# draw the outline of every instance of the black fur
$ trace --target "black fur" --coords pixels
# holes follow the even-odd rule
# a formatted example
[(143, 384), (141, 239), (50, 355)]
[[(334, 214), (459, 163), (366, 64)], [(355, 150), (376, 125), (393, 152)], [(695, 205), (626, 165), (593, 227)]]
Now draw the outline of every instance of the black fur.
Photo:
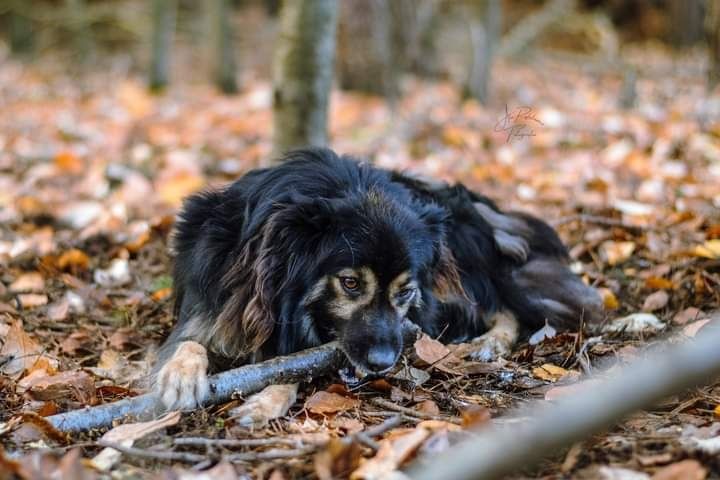
[[(344, 324), (328, 319), (326, 291), (313, 299), (309, 292), (320, 278), (346, 268), (367, 266), (376, 274), (381, 289), (402, 271), (410, 271), (419, 288), (417, 301), (408, 308), (407, 317), (432, 336), (442, 335), (444, 342), (464, 341), (481, 335), (486, 329), (484, 320), (499, 308), (512, 310), (526, 329), (537, 329), (548, 321), (559, 327), (576, 327), (583, 315), (590, 320), (599, 313), (598, 296), (567, 269), (567, 252), (553, 229), (539, 219), (518, 213), (502, 213), (492, 201), (459, 185), (451, 186), (424, 181), (399, 173), (386, 171), (324, 149), (306, 149), (289, 153), (278, 167), (252, 171), (223, 190), (196, 194), (187, 200), (179, 216), (174, 238), (177, 327), (161, 351), (166, 359), (180, 340), (189, 339), (204, 343), (218, 367), (288, 353), (338, 338), (354, 364), (362, 364), (373, 344), (389, 342), (396, 351), (400, 320), (376, 302)], [(505, 253), (512, 247), (518, 256)]]

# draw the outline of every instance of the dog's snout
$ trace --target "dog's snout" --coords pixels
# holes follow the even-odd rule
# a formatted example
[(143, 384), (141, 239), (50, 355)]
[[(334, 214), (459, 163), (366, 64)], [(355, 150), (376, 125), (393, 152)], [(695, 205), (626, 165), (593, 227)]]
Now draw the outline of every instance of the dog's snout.
[(389, 345), (383, 345), (382, 344), (373, 346), (368, 350), (366, 363), (369, 368), (376, 372), (380, 372), (389, 369), (394, 365), (397, 356), (395, 350)]

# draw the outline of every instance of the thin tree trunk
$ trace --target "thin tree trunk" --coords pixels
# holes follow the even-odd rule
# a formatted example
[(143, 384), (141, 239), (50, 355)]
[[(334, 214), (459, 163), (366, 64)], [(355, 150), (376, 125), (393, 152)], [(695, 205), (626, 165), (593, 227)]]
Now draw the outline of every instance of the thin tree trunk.
[(177, 7), (176, 0), (152, 0), (152, 35), (151, 58), (149, 77), (149, 85), (152, 90), (156, 91), (161, 90), (167, 86), (169, 82), (170, 72), (170, 60), (174, 30), (176, 21)]
[(500, 0), (481, 0), (470, 6), (469, 26), (471, 41), (471, 49), (472, 59), (470, 63), (471, 67), (468, 76), (465, 92), (465, 97), (473, 97), (483, 104), (487, 104), (489, 97), (489, 89), (493, 58), (501, 34), (502, 16), (502, 5)]
[(703, 33), (702, 29), (703, 21), (703, 4), (702, 0), (669, 0), (670, 26), (670, 38), (673, 44), (677, 47), (682, 47), (689, 46), (702, 40)]
[(22, 9), (22, 3), (18, 0), (13, 0), (10, 4), (8, 15), (8, 23), (9, 43), (11, 54), (20, 56), (27, 55), (33, 52), (35, 44), (33, 26), (31, 19), (27, 17)]
[(282, 5), (280, 13), (280, 30), (274, 58), (274, 151), (276, 155), (295, 147), (310, 145), (320, 146), (327, 144), (327, 113), (332, 80), (335, 46), (335, 35), (339, 4), (336, 0), (286, 0)]
[(712, 91), (720, 82), (720, 0), (708, 0), (706, 6), (707, 10), (706, 14), (705, 25), (706, 36), (708, 44), (709, 61), (708, 80), (708, 88)]
[(210, 0), (209, 4), (210, 12), (210, 33), (212, 40), (212, 50), (211, 54), (213, 59), (213, 78), (216, 85), (223, 93), (230, 94), (238, 93), (238, 85), (236, 79), (236, 71), (235, 50), (233, 44), (233, 33), (230, 18), (231, 11), (228, 0)]
[(92, 42), (91, 34), (86, 17), (87, 7), (84, 0), (66, 0), (65, 7), (67, 11), (67, 15), (70, 20), (69, 27), (72, 33), (72, 42), (76, 53), (80, 61), (84, 63), (88, 61), (91, 50)]

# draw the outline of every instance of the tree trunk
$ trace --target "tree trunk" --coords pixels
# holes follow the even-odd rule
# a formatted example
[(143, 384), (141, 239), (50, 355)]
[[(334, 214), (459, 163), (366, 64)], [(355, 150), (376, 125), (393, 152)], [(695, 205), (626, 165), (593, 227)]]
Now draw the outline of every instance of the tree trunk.
[(15, 0), (10, 3), (7, 22), (9, 38), (9, 43), (11, 54), (21, 56), (33, 53), (35, 43), (32, 20), (26, 16), (22, 10), (22, 4), (19, 0)]
[(227, 0), (210, 0), (209, 4), (210, 12), (210, 35), (212, 40), (211, 53), (213, 60), (212, 70), (214, 82), (221, 91), (226, 94), (233, 94), (238, 92), (238, 85), (236, 79), (236, 71), (235, 50), (233, 46), (233, 33), (231, 23), (230, 15), (232, 11)]
[(689, 46), (702, 40), (703, 32), (703, 4), (702, 0), (669, 0), (670, 26), (670, 39), (674, 46), (679, 47)]
[(471, 41), (471, 50), (472, 58), (470, 64), (471, 65), (465, 89), (465, 96), (474, 98), (483, 104), (487, 104), (489, 97), (489, 88), (493, 57), (501, 34), (502, 16), (502, 6), (499, 0), (481, 0), (469, 6), (469, 26)]
[(375, 94), (382, 94), (392, 98), (397, 91), (397, 76), (393, 64), (393, 34), (389, 0), (344, 0), (340, 5), (340, 11), (338, 23), (337, 67), (339, 87), (345, 90), (353, 90)]
[(161, 90), (167, 86), (169, 82), (170, 72), (170, 60), (174, 30), (176, 21), (177, 7), (176, 0), (152, 0), (152, 35), (151, 58), (149, 77), (149, 85), (151, 90), (157, 91)]
[(707, 9), (705, 23), (705, 29), (708, 46), (709, 59), (708, 82), (709, 91), (713, 89), (720, 83), (720, 0), (708, 0), (706, 7)]
[(84, 0), (66, 0), (65, 7), (69, 21), (68, 26), (71, 32), (73, 45), (78, 58), (81, 63), (85, 63), (89, 60), (89, 56), (92, 49), (92, 39), (91, 34), (86, 16), (87, 6)]
[(286, 0), (281, 7), (279, 36), (274, 57), (274, 152), (276, 156), (292, 148), (309, 145), (319, 146), (327, 144), (327, 112), (332, 81), (338, 4), (337, 0)]

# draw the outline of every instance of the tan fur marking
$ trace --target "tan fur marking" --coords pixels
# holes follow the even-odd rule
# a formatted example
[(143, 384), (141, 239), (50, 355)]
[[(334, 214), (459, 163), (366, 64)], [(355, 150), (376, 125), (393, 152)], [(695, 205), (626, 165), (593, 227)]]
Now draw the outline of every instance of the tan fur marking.
[[(373, 272), (367, 267), (363, 267), (358, 269), (353, 269), (347, 268), (340, 271), (337, 276), (332, 277), (330, 284), (332, 285), (335, 294), (335, 298), (328, 304), (330, 311), (342, 319), (349, 320), (357, 310), (366, 306), (372, 301), (375, 296), (378, 287), (376, 278)], [(344, 289), (341, 284), (339, 277), (343, 276), (356, 277), (361, 281), (360, 291), (358, 296), (350, 296)]]
[(514, 314), (508, 311), (499, 311), (490, 316), (486, 321), (489, 331), (471, 341), (476, 347), (475, 351), (470, 355), (476, 359), (483, 361), (489, 361), (509, 355), (519, 336), (519, 323)]
[[(405, 317), (410, 306), (416, 303), (416, 298), (420, 293), (417, 289), (417, 285), (415, 281), (410, 281), (410, 272), (403, 272), (394, 279), (391, 282), (388, 288), (388, 298), (391, 304), (395, 309), (400, 317)], [(398, 302), (397, 295), (403, 288), (410, 288), (414, 289), (414, 296), (403, 303)]]

